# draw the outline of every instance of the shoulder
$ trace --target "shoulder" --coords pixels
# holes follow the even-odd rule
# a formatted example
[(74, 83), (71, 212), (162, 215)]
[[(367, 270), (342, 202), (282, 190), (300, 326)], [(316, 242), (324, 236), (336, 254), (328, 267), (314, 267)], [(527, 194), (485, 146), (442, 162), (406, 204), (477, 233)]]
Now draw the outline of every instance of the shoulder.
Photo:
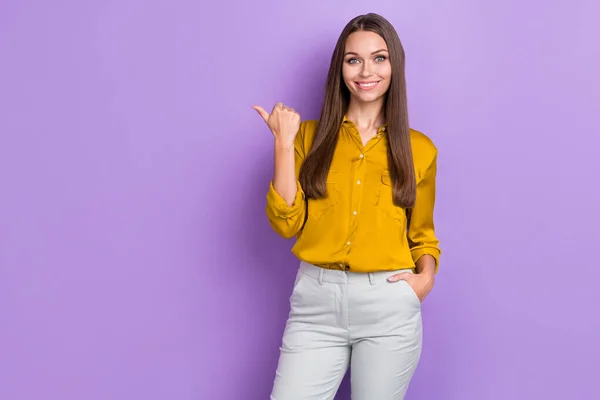
[(310, 139), (311, 142), (313, 139), (317, 129), (318, 124), (319, 120), (308, 120), (301, 122), (300, 129), (300, 133), (306, 140), (306, 138)]
[(311, 147), (318, 125), (318, 120), (307, 120), (301, 122), (299, 131), (296, 138), (296, 147), (300, 149), (302, 155), (306, 155)]
[(432, 139), (422, 132), (411, 128), (410, 131), (410, 136), (413, 156), (416, 172), (421, 172), (427, 169), (437, 158), (438, 150)]

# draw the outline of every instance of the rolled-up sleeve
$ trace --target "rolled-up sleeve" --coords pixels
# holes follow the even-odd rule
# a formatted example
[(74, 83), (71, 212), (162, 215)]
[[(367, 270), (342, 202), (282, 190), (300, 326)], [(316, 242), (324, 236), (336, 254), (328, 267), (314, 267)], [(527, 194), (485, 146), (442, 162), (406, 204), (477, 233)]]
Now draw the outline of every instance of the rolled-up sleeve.
[(272, 179), (270, 182), (269, 189), (266, 198), (267, 202), (266, 209), (267, 216), (271, 226), (276, 233), (285, 238), (291, 238), (297, 235), (301, 230), (304, 224), (307, 209), (304, 192), (298, 179), (301, 166), (305, 156), (304, 147), (304, 133), (305, 125), (303, 122), (296, 137), (294, 148), (295, 148), (295, 168), (297, 191), (293, 203), (290, 205), (284, 200), (274, 188)]
[(436, 191), (437, 155), (437, 150), (436, 150), (430, 163), (417, 185), (416, 202), (411, 212), (408, 230), (408, 236), (411, 253), (414, 262), (416, 263), (419, 258), (427, 254), (432, 256), (435, 260), (435, 272), (438, 272), (439, 260), (441, 252), (438, 240), (435, 233), (434, 222), (434, 211)]

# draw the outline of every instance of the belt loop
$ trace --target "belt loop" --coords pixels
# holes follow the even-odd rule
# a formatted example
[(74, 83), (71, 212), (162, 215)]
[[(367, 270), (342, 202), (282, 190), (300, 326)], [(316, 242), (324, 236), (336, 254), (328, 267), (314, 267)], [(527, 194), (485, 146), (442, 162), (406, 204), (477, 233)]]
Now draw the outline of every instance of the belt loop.
[(374, 274), (371, 272), (369, 272), (368, 275), (370, 284), (373, 285), (375, 284)]
[(320, 268), (318, 280), (320, 286), (321, 285), (323, 284), (323, 277), (325, 270), (324, 268)]

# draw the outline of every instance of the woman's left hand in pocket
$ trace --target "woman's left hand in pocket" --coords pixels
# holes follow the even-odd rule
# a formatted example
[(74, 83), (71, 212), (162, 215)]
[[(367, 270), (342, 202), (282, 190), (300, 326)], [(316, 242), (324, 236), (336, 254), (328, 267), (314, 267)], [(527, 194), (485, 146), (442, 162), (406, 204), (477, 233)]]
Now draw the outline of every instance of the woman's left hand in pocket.
[(388, 278), (388, 282), (397, 282), (401, 280), (405, 280), (414, 291), (421, 302), (423, 302), (426, 297), (432, 289), (434, 282), (434, 278), (433, 274), (425, 273), (417, 273), (401, 272)]

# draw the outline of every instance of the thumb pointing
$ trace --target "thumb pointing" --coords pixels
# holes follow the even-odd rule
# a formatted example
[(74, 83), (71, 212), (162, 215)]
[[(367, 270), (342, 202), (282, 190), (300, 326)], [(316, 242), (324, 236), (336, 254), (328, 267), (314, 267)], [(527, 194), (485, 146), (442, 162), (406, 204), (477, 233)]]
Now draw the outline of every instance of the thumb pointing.
[(268, 121), (269, 117), (269, 113), (265, 111), (265, 110), (263, 107), (259, 106), (252, 106), (253, 109), (257, 111), (260, 116), (262, 117), (266, 124)]

